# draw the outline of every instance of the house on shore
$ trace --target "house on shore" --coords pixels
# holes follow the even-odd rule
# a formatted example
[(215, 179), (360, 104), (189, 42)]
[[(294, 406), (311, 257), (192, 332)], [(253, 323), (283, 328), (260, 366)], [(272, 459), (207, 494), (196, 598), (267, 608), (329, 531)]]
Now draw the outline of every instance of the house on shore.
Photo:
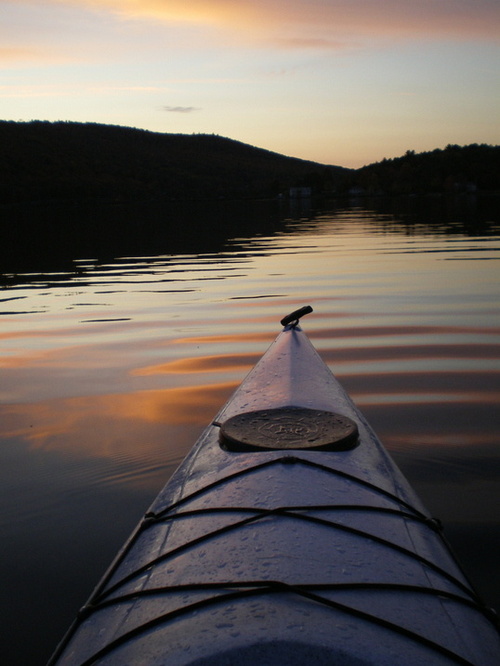
[(306, 199), (311, 198), (312, 194), (312, 187), (303, 186), (301, 187), (290, 187), (289, 192), (289, 199)]

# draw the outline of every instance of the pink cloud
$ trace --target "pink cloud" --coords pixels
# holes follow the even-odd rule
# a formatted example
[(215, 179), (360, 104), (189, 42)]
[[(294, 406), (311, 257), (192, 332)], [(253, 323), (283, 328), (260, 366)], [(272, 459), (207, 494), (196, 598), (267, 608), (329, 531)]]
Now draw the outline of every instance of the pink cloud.
[(315, 44), (321, 48), (355, 37), (408, 39), (415, 38), (484, 39), (497, 41), (500, 33), (500, 3), (496, 0), (359, 0), (188, 0), (66, 0), (67, 3), (99, 9), (107, 8), (126, 17), (139, 18), (154, 18), (158, 20), (201, 23), (225, 28), (266, 40), (274, 38), (289, 46), (308, 47)]

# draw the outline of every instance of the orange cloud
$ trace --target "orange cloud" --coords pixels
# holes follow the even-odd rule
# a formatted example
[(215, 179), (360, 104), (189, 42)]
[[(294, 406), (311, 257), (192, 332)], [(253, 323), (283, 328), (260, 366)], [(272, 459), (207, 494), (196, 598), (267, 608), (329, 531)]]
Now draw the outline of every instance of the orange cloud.
[(464, 39), (483, 38), (498, 40), (500, 21), (500, 4), (495, 0), (479, 0), (460, 2), (453, 0), (385, 0), (381, 3), (370, 0), (265, 0), (149, 0), (66, 0), (76, 5), (85, 5), (95, 9), (107, 8), (126, 18), (151, 18), (173, 22), (197, 23), (229, 28), (240, 34), (245, 32), (259, 39), (284, 39), (291, 47), (295, 44), (289, 39), (294, 37), (296, 46), (310, 46), (316, 42), (318, 46), (338, 45), (337, 38), (344, 42), (357, 35), (373, 38), (397, 37), (406, 38), (428, 38), (439, 37)]
[(17, 61), (30, 60), (39, 57), (40, 53), (31, 48), (14, 47), (2, 46), (0, 49), (0, 62), (4, 62), (8, 63), (12, 61)]

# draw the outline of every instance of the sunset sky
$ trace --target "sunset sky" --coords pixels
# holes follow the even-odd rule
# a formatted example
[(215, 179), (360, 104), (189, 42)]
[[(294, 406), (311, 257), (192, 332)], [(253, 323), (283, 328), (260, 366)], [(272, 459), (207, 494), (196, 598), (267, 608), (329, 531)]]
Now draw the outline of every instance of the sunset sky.
[(500, 143), (500, 0), (0, 0), (1, 119), (28, 121), (34, 119), (84, 121), (129, 126), (162, 132), (185, 133), (214, 133), (288, 155), (330, 164), (354, 167), (402, 154), (407, 150), (426, 151), (452, 143)]

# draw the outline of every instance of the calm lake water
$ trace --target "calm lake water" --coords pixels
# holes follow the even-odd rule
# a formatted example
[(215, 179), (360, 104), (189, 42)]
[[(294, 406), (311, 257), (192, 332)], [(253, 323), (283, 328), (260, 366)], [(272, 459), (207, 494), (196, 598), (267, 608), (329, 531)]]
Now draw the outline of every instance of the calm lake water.
[(413, 200), (403, 204), (352, 202), (322, 210), (311, 210), (305, 201), (291, 210), (277, 204), (257, 207), (223, 205), (208, 215), (204, 234), (189, 234), (191, 215), (203, 216), (203, 210), (169, 217), (170, 227), (177, 225), (182, 241), (148, 238), (129, 247), (117, 237), (116, 246), (70, 246), (65, 256), (32, 263), (24, 258), (21, 271), (10, 263), (0, 293), (0, 488), (2, 656), (7, 664), (43, 664), (127, 536), (202, 430), (279, 332), (279, 318), (301, 305), (311, 304), (316, 312), (302, 323), (317, 349), (356, 401), (429, 509), (445, 523), (445, 533), (486, 602), (500, 609), (500, 488), (500, 406), (500, 201), (466, 197), (452, 200)]

